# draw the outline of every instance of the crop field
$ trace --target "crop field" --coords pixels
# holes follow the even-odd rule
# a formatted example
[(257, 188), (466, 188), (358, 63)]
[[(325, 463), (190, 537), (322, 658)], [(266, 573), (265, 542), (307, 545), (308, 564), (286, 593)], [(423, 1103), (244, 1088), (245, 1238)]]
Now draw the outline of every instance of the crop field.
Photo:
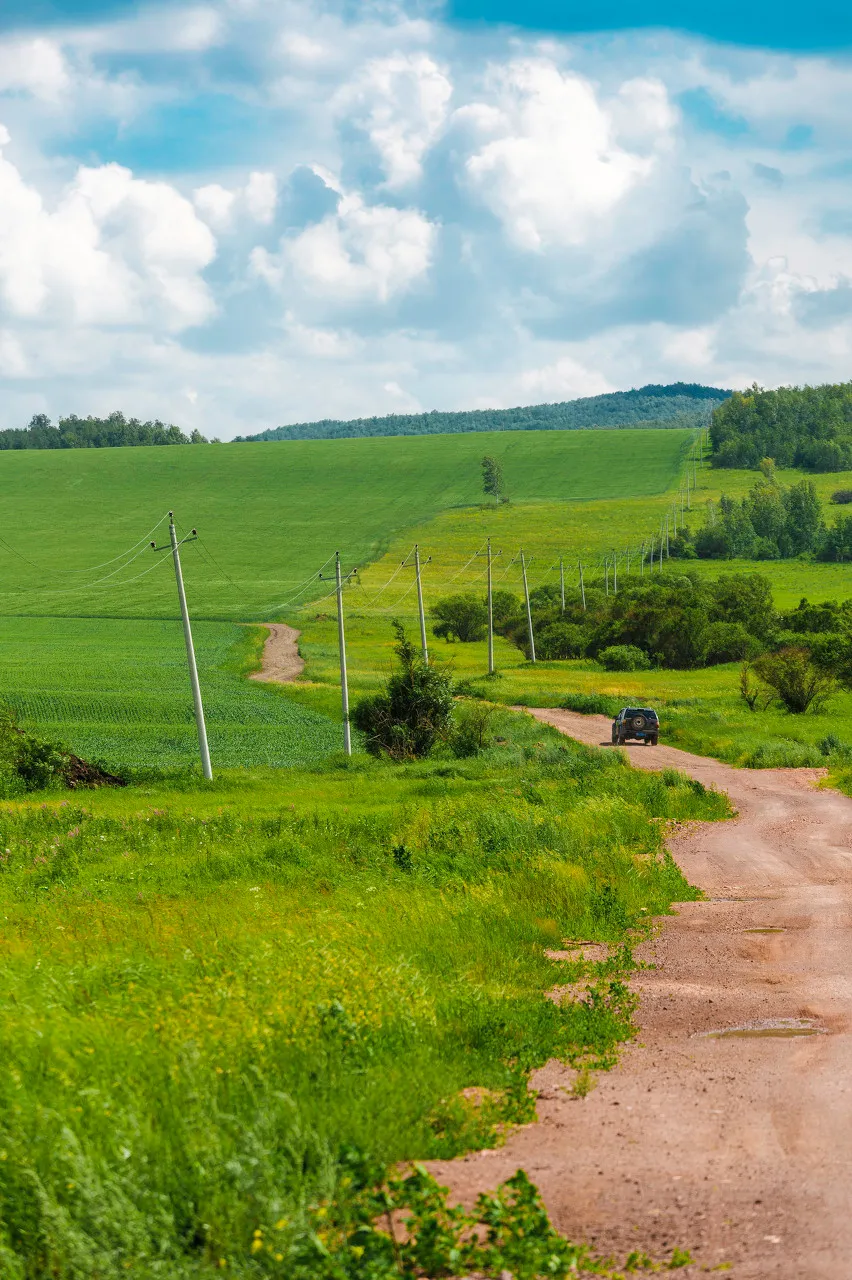
[[(183, 634), (180, 622), (160, 620), (64, 619), (3, 618), (0, 627), (0, 666), (5, 700), (16, 710), (22, 723), (36, 727), (41, 735), (63, 742), (79, 755), (135, 768), (184, 766), (198, 757), (196, 729), (187, 673)], [(199, 622), (193, 628), (212, 753), (218, 767), (307, 764), (340, 750), (340, 729), (321, 713), (298, 706), (274, 687), (245, 680), (242, 673), (254, 663), (266, 632), (229, 623)]]
[[(0, 457), (0, 498), (4, 512), (0, 615), (175, 617), (174, 585), (166, 555), (156, 557), (147, 546), (147, 534), (170, 508), (185, 530), (197, 525), (202, 541), (186, 545), (185, 558), (190, 601), (196, 617), (253, 621), (274, 617), (339, 548), (349, 567), (375, 561), (403, 530), (429, 520), (443, 510), (475, 504), (481, 498), (479, 461), (485, 452), (501, 457), (511, 494), (519, 503), (614, 498), (626, 491), (654, 496), (674, 483), (694, 433), (686, 430), (499, 433), (460, 436), (247, 444), (196, 447), (10, 452)], [(316, 584), (300, 597), (322, 595), (325, 589)], [(149, 535), (167, 542), (164, 524)], [(139, 542), (133, 561), (122, 553)]]

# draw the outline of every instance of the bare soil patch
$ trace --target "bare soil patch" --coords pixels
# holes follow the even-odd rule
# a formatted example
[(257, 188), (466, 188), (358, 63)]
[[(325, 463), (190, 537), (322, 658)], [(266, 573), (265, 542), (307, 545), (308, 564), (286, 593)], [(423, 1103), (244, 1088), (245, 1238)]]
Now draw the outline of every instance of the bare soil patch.
[(304, 672), (305, 662), (298, 652), (298, 639), (301, 633), (297, 630), (283, 623), (264, 623), (269, 633), (264, 646), (261, 669), (250, 674), (251, 679), (269, 682), (287, 683), (295, 680)]
[[(740, 770), (663, 745), (655, 748), (627, 747), (632, 764), (652, 770), (672, 766), (728, 793), (739, 815), (728, 823), (694, 824), (673, 833), (669, 847), (688, 878), (705, 891), (708, 900), (681, 904), (639, 954), (657, 966), (638, 975), (640, 1033), (615, 1070), (598, 1076), (598, 1087), (582, 1099), (565, 1094), (575, 1073), (553, 1062), (537, 1074), (539, 1123), (518, 1131), (485, 1161), (473, 1156), (432, 1167), (465, 1202), (523, 1167), (540, 1187), (555, 1224), (570, 1237), (591, 1240), (601, 1252), (623, 1256), (639, 1247), (660, 1258), (674, 1247), (689, 1248), (698, 1262), (677, 1274), (693, 1277), (725, 1264), (734, 1280), (837, 1280), (852, 1274), (852, 802), (832, 790), (817, 790), (822, 770)], [(587, 744), (611, 747), (609, 720), (560, 710), (534, 710), (530, 713)]]

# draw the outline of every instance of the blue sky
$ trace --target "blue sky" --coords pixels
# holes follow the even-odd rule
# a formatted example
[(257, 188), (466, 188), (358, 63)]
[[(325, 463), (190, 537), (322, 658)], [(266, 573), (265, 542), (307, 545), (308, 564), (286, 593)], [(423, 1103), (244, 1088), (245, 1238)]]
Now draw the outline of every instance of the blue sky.
[(165, 6), (72, 0), (5, 0), (0, 39), (0, 425), (24, 425), (32, 413), (105, 412), (116, 407), (227, 437), (306, 418), (553, 401), (655, 381), (694, 380), (728, 386), (848, 379), (852, 339), (852, 23), (845, 9), (726, 6), (608, 6), (608, 29), (598, 29), (600, 8), (539, 0), (453, 0), (447, 7), (424, 0), (173, 0)]

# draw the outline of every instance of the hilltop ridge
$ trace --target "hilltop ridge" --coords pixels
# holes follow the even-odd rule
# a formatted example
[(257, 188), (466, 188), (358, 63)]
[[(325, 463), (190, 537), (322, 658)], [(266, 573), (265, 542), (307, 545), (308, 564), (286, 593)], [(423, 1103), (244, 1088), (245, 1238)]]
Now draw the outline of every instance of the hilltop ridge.
[(393, 414), (345, 420), (330, 419), (279, 426), (254, 435), (237, 437), (238, 441), (264, 441), (351, 438), (379, 436), (439, 434), (502, 430), (564, 430), (639, 427), (690, 427), (707, 424), (714, 408), (731, 397), (732, 391), (700, 385), (680, 382), (666, 385), (649, 384), (639, 388), (561, 402), (497, 409), (446, 411), (434, 410), (418, 414)]

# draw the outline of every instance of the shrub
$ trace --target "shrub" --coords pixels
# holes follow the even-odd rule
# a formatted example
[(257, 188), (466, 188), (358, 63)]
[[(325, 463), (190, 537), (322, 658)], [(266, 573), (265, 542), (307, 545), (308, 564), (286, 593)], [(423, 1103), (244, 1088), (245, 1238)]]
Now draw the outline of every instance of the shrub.
[(812, 708), (815, 712), (823, 706), (837, 687), (834, 675), (815, 664), (808, 649), (789, 647), (773, 653), (765, 654), (755, 662), (754, 669), (762, 681), (776, 693), (788, 711), (799, 715)]
[(495, 627), (499, 626), (510, 618), (518, 616), (522, 610), (521, 600), (511, 592), (506, 590), (494, 590), (492, 594), (492, 614)]
[(496, 709), (494, 705), (481, 702), (461, 703), (457, 706), (454, 726), (450, 736), (450, 745), (456, 757), (464, 758), (476, 755), (492, 745), (491, 725)]
[(649, 670), (652, 664), (646, 653), (636, 646), (627, 644), (607, 646), (598, 654), (597, 661), (608, 671), (636, 671)]
[(583, 714), (598, 714), (613, 718), (620, 711), (621, 704), (614, 698), (607, 695), (578, 692), (566, 694), (559, 705), (562, 709), (571, 710)]
[(852, 503), (852, 489), (840, 489), (831, 494), (830, 502), (843, 505)]
[(707, 648), (707, 664), (749, 660), (755, 658), (761, 651), (762, 647), (759, 641), (749, 634), (745, 627), (739, 622), (719, 622), (711, 623), (705, 633)]
[(0, 707), (0, 797), (6, 798), (29, 792), (57, 787), (75, 788), (79, 786), (124, 785), (124, 780), (104, 770), (100, 765), (87, 762), (74, 755), (58, 744), (43, 740), (19, 727), (11, 709)]
[(586, 634), (581, 626), (568, 622), (558, 621), (547, 624), (539, 630), (536, 636), (536, 645), (537, 655), (543, 660), (556, 660), (582, 657), (586, 650), (587, 642)]
[(432, 612), (439, 622), (432, 629), (437, 638), (456, 639), (462, 642), (472, 642), (482, 640), (486, 635), (488, 618), (486, 605), (473, 594), (461, 594), (440, 599), (433, 607)]
[(394, 621), (392, 625), (397, 641), (395, 649), (400, 669), (391, 676), (382, 692), (359, 701), (353, 709), (352, 722), (364, 735), (366, 748), (374, 755), (386, 754), (397, 761), (427, 756), (437, 741), (448, 736), (454, 706), (451, 676), (434, 666), (427, 665), (407, 637), (401, 623)]

